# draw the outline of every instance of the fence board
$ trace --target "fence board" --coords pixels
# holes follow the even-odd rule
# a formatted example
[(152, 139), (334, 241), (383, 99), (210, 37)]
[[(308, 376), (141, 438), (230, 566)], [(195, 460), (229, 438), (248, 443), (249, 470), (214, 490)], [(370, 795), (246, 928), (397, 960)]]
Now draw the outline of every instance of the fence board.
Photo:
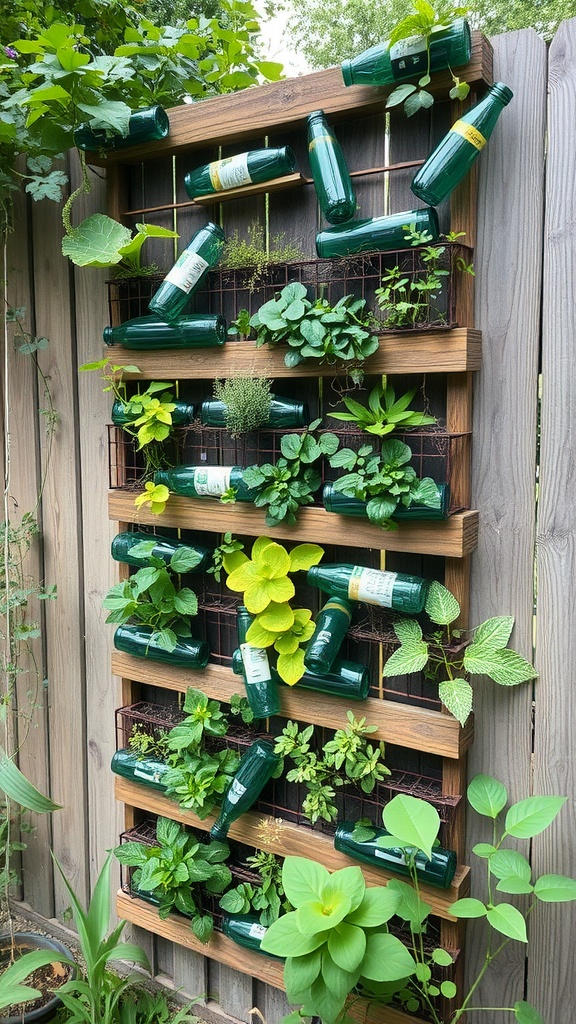
[[(576, 640), (573, 624), (576, 502), (573, 484), (576, 462), (573, 425), (576, 421), (575, 378), (573, 350), (576, 316), (573, 281), (576, 270), (576, 248), (571, 225), (576, 212), (576, 202), (572, 186), (576, 172), (573, 111), (576, 100), (576, 19), (562, 23), (549, 50), (549, 83), (548, 163), (544, 249), (542, 372), (541, 466), (537, 540), (538, 599), (537, 604), (537, 665), (541, 678), (536, 690), (534, 751), (534, 789), (536, 793), (567, 795), (569, 800), (551, 830), (533, 840), (534, 874), (557, 873), (576, 875), (576, 818), (574, 797), (576, 790), (576, 761), (574, 755), (574, 723), (576, 716), (573, 675)], [(575, 999), (573, 965), (570, 954), (576, 923), (575, 904), (557, 906), (545, 904), (536, 909), (528, 977), (528, 999), (536, 1005), (546, 1020), (562, 1020)]]
[[(495, 78), (509, 84), (515, 97), (506, 109), (479, 163), (479, 216), (476, 258), (476, 324), (483, 332), (483, 368), (476, 381), (474, 425), (472, 496), (473, 507), (480, 509), (480, 532), (478, 550), (472, 557), (471, 624), (476, 624), (493, 614), (515, 614), (516, 623), (512, 638), (514, 647), (530, 658), (532, 649), (534, 511), (540, 273), (540, 246), (543, 212), (543, 179), (546, 53), (544, 43), (530, 29), (495, 38)], [(506, 689), (480, 679), (475, 686), (476, 717), (474, 746), (470, 754), (470, 776), (482, 771), (505, 781), (514, 800), (528, 795), (530, 787), (531, 743), (531, 688)], [(522, 998), (525, 965), (523, 947), (513, 942), (491, 973), (482, 997), (488, 1006), (509, 1005), (511, 1000)], [(469, 971), (472, 978), (481, 963), (483, 930), (470, 927), (468, 947)], [(469, 828), (470, 845), (487, 837), (475, 818)], [(497, 1024), (502, 1015), (485, 1012), (477, 1017), (481, 1024)]]

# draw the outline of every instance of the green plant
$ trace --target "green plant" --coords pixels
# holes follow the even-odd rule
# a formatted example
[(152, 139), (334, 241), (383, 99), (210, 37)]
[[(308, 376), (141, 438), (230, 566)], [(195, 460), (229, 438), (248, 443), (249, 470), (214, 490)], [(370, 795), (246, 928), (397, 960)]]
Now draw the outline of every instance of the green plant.
[(286, 286), (271, 300), (262, 305), (251, 317), (249, 323), (256, 332), (256, 346), (260, 347), (265, 344), (287, 344), (290, 348), (284, 359), (287, 366), (293, 368), (307, 358), (317, 359), (321, 362), (350, 361), (362, 361), (377, 350), (379, 343), (378, 338), (371, 332), (373, 325), (372, 317), (364, 312), (366, 300), (356, 299), (351, 295), (343, 296), (332, 308), (326, 299), (319, 297), (313, 302), (307, 298), (307, 289), (301, 283), (291, 283)]
[(14, 961), (5, 968), (0, 975), (0, 1010), (12, 1008), (19, 1004), (40, 998), (41, 992), (30, 985), (24, 985), (23, 982), (28, 979), (37, 971), (55, 962), (60, 962), (66, 959), (63, 954), (58, 953), (53, 950), (36, 950), (25, 954)]
[(154, 735), (146, 731), (143, 725), (137, 723), (132, 727), (128, 741), (128, 747), (140, 759), (144, 759), (150, 757), (162, 761), (166, 761), (170, 752), (170, 748), (168, 744), (168, 730), (161, 730), (158, 735)]
[[(103, 600), (103, 607), (110, 612), (105, 622), (121, 624), (128, 622), (140, 623), (151, 628), (150, 642), (154, 641), (164, 650), (172, 652), (180, 639), (192, 636), (190, 618), (198, 613), (198, 599), (190, 588), (184, 587), (177, 590), (170, 570), (179, 573), (198, 564), (199, 556), (191, 549), (175, 552), (167, 567), (161, 559), (150, 557), (151, 564), (138, 570), (127, 579), (114, 585)], [(154, 541), (141, 543), (137, 546), (150, 552), (154, 545)]]
[(226, 892), (220, 899), (220, 907), (230, 913), (239, 914), (258, 913), (260, 923), (267, 927), (283, 913), (289, 912), (292, 908), (286, 899), (282, 883), (282, 863), (275, 854), (264, 851), (257, 851), (254, 855), (248, 856), (246, 860), (247, 865), (259, 875), (260, 884), (244, 882)]
[(274, 465), (268, 463), (252, 466), (244, 470), (243, 480), (249, 488), (255, 492), (254, 503), (256, 507), (266, 507), (266, 526), (275, 526), (280, 524), (295, 525), (298, 508), (312, 503), (314, 495), (321, 483), (320, 471), (313, 466), (325, 455), (332, 456), (340, 443), (336, 435), (328, 432), (315, 436), (314, 432), (320, 424), (321, 420), (314, 420), (302, 434), (285, 434), (281, 439), (281, 454)]
[(212, 566), (208, 568), (207, 572), (213, 575), (218, 583), (221, 579), (221, 575), (224, 570), (224, 563), (226, 558), (230, 567), (233, 560), (232, 556), (237, 552), (242, 552), (244, 549), (244, 542), (232, 538), (232, 532), (226, 532), (223, 536), (221, 544), (216, 547), (213, 552), (213, 562)]
[(134, 503), (137, 509), (145, 505), (149, 505), (151, 514), (160, 515), (165, 511), (166, 505), (171, 493), (168, 487), (163, 484), (156, 484), (152, 481), (147, 481), (144, 486), (144, 491), (135, 498)]
[[(434, 96), (425, 87), (430, 84), (430, 41), (432, 30), (437, 27), (448, 25), (458, 17), (462, 17), (462, 7), (451, 10), (441, 9), (435, 10), (428, 0), (413, 0), (413, 11), (398, 22), (390, 33), (389, 46), (393, 46), (401, 40), (416, 36), (423, 37), (426, 45), (427, 57), (427, 66), (425, 72), (419, 79), (417, 84), (405, 83), (398, 85), (388, 97), (386, 107), (392, 107), (403, 103), (406, 116), (410, 117), (419, 110), (431, 107), (434, 102)], [(463, 100), (469, 95), (470, 87), (467, 83), (462, 81), (449, 69), (454, 84), (448, 94), (451, 99)]]
[(223, 863), (229, 855), (228, 845), (217, 841), (201, 842), (176, 822), (159, 816), (156, 828), (157, 845), (151, 846), (136, 841), (128, 842), (116, 847), (113, 852), (121, 864), (136, 868), (131, 878), (132, 886), (138, 891), (151, 894), (159, 903), (159, 917), (164, 920), (173, 909), (191, 918), (191, 927), (194, 934), (202, 943), (208, 942), (212, 934), (214, 922), (211, 914), (202, 910), (202, 888), (209, 893), (220, 893), (231, 883), (230, 869)]
[[(498, 821), (508, 802), (507, 790), (503, 784), (490, 776), (478, 775), (469, 784), (466, 796), (472, 809), (493, 822), (491, 841), (477, 844), (473, 851), (486, 865), (486, 899), (462, 897), (450, 906), (450, 913), (458, 919), (483, 919), (489, 927), (484, 959), (467, 992), (461, 994), (459, 1006), (442, 1017), (434, 1000), (440, 995), (451, 1001), (458, 995), (457, 985), (451, 981), (436, 983), (432, 975), (433, 966), (451, 966), (452, 958), (446, 950), (438, 948), (429, 953), (425, 953), (422, 936), (431, 907), (422, 901), (415, 866), (416, 855), (421, 851), (428, 858), (437, 839), (440, 823), (436, 810), (421, 799), (403, 795), (395, 796), (383, 810), (383, 824), (390, 835), (377, 840), (379, 846), (403, 848), (413, 885), (394, 878), (388, 884), (401, 898), (396, 912), (409, 926), (412, 937), (412, 953), (418, 966), (416, 972), (388, 989), (385, 1002), (400, 992), (407, 1009), (416, 1013), (422, 1006), (433, 1024), (455, 1024), (469, 1013), (484, 1007), (472, 1005), (473, 998), (492, 963), (512, 940), (528, 944), (527, 922), (539, 902), (552, 903), (576, 900), (576, 880), (556, 874), (543, 875), (533, 881), (530, 862), (517, 849), (504, 847), (505, 840), (528, 841), (545, 830), (556, 817), (565, 801), (564, 797), (532, 796), (508, 807), (503, 825)], [(545, 1024), (540, 1014), (523, 998), (510, 1007), (490, 1007), (493, 1012), (513, 1013), (518, 1024)], [(528, 897), (528, 905), (523, 911), (507, 900), (497, 901), (498, 893)], [(369, 985), (364, 988), (371, 998), (382, 999), (383, 993)]]
[(295, 572), (308, 569), (319, 562), (324, 550), (316, 544), (299, 544), (289, 552), (281, 545), (265, 537), (259, 537), (253, 544), (250, 560), (245, 553), (237, 551), (224, 558), (224, 567), (229, 574), (226, 582), (229, 589), (243, 593), (243, 604), (255, 618), (246, 635), (247, 642), (257, 647), (274, 647), (278, 654), (277, 670), (281, 678), (291, 686), (304, 675), (304, 647), (314, 631), (310, 609), (293, 609), (290, 603), (295, 594), (295, 587), (289, 575)]
[(342, 1015), (349, 993), (365, 979), (387, 982), (411, 976), (417, 967), (413, 957), (398, 939), (387, 931), (387, 923), (397, 911), (401, 897), (388, 887), (366, 887), (361, 869), (355, 866), (343, 868), (331, 874), (324, 866), (304, 858), (288, 857), (284, 861), (282, 880), (287, 899), (295, 909), (271, 924), (260, 946), (266, 952), (285, 957), (284, 980), (289, 1003), (302, 1004), (301, 1015), (319, 1016), (325, 1024), (334, 1024)]
[(197, 1000), (193, 1000), (186, 1005), (179, 1008), (173, 1005), (164, 993), (157, 991), (149, 991), (141, 985), (123, 994), (117, 1008), (115, 1024), (198, 1024), (198, 1016), (190, 1013), (190, 1008)]
[[(428, 640), (424, 639), (421, 626), (416, 620), (409, 618), (398, 619), (392, 626), (401, 645), (385, 662), (383, 672), (386, 677), (425, 670), (428, 678), (439, 681), (438, 692), (443, 705), (464, 725), (473, 709), (473, 690), (466, 676), (471, 675), (486, 675), (502, 686), (513, 686), (535, 679), (537, 674), (532, 665), (519, 654), (507, 647), (515, 620), (510, 616), (498, 616), (490, 618), (471, 631), (450, 628), (461, 612), (456, 598), (444, 587), (434, 580), (429, 587), (425, 608), (432, 622), (444, 628)], [(458, 653), (450, 646), (455, 639), (466, 644), (462, 653)]]
[[(375, 292), (380, 309), (385, 313), (384, 327), (392, 329), (422, 325), (441, 324), (446, 322), (446, 315), (433, 304), (441, 293), (444, 281), (450, 276), (450, 271), (443, 266), (442, 259), (446, 251), (446, 246), (441, 244), (430, 245), (434, 237), (427, 232), (418, 232), (414, 223), (403, 227), (406, 241), (413, 247), (420, 247), (419, 258), (423, 266), (423, 274), (414, 274), (405, 271), (397, 264), (389, 269), (383, 277), (381, 286)], [(455, 267), (459, 272), (474, 275), (473, 264), (468, 264), (461, 255), (455, 259)], [(453, 242), (466, 233), (452, 232), (445, 236), (447, 242)]]
[(239, 694), (231, 694), (230, 699), (230, 714), (233, 716), (240, 717), (243, 723), (249, 725), (253, 723), (255, 719), (255, 716), (246, 697)]
[(369, 520), (387, 530), (398, 528), (391, 517), (399, 506), (408, 507), (415, 503), (438, 509), (440, 505), (441, 497), (437, 486), (431, 478), (419, 479), (409, 463), (413, 453), (407, 444), (395, 439), (387, 439), (382, 442), (380, 454), (370, 446), (362, 446), (357, 452), (344, 447), (330, 458), (330, 466), (350, 470), (333, 483), (334, 490), (367, 502), (366, 509)]
[(135, 235), (126, 226), (103, 214), (94, 214), (82, 221), (77, 227), (73, 227), (70, 220), (70, 209), (79, 191), (89, 191), (89, 184), (86, 178), (86, 185), (70, 196), (63, 210), (63, 220), (66, 232), (62, 242), (62, 253), (79, 267), (115, 268), (116, 277), (148, 276), (158, 271), (157, 265), (142, 266), (141, 259), (142, 247), (147, 238), (179, 238), (178, 233), (169, 229), (153, 225), (137, 223)]
[(265, 377), (256, 375), (249, 377), (238, 377), (228, 378), (223, 381), (216, 379), (213, 383), (214, 397), (226, 405), (226, 428), (232, 437), (237, 437), (244, 433), (254, 430), (262, 424), (266, 423), (269, 417), (272, 399), (271, 391), (272, 381)]
[[(257, 284), (265, 275), (269, 267), (277, 263), (284, 263), (305, 258), (298, 246), (286, 240), (283, 232), (269, 237), (261, 223), (256, 221), (248, 225), (246, 231), (247, 237), (241, 238), (237, 228), (227, 238), (220, 263), (223, 268), (229, 270), (251, 269), (252, 273), (248, 276), (247, 287), (252, 293)], [(229, 333), (238, 333), (230, 328)]]
[(367, 407), (345, 395), (343, 401), (349, 412), (327, 413), (330, 417), (341, 421), (354, 423), (362, 430), (381, 437), (396, 431), (406, 430), (436, 423), (436, 418), (427, 414), (413, 411), (409, 407), (418, 389), (415, 387), (397, 399), (394, 388), (388, 382), (386, 375), (382, 375), (381, 381), (370, 391)]
[(170, 750), (177, 752), (197, 750), (209, 737), (220, 737), (225, 735), (228, 729), (228, 723), (219, 702), (211, 699), (204, 692), (189, 687), (186, 692), (183, 708), (186, 716), (182, 723), (172, 728), (169, 733), (168, 744)]

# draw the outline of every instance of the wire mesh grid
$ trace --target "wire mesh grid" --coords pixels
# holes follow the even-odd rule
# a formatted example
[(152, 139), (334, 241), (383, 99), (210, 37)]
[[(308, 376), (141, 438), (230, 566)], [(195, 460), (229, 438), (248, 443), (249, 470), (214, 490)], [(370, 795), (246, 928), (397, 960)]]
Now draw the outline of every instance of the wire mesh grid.
[(173, 727), (181, 723), (185, 716), (176, 703), (164, 706), (147, 701), (141, 701), (116, 709), (116, 725), (117, 749), (124, 749), (128, 747), (135, 730), (147, 736), (157, 744), (162, 742)]

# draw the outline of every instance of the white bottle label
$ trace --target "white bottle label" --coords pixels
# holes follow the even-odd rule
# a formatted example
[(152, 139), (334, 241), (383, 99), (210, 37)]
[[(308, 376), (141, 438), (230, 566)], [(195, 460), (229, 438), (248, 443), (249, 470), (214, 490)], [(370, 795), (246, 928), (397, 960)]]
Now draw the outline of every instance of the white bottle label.
[(375, 858), (386, 859), (388, 856), (388, 851), (376, 847), (372, 849)]
[(233, 780), (227, 794), (227, 799), (231, 804), (236, 804), (241, 797), (246, 791), (246, 787), (240, 783), (237, 779), (233, 779)]
[(141, 778), (149, 782), (159, 783), (162, 773), (158, 770), (147, 770), (143, 769), (135, 768), (133, 773), (135, 778)]
[(212, 162), (209, 166), (209, 170), (210, 178), (213, 188), (218, 191), (235, 188), (251, 183), (252, 179), (249, 173), (247, 164), (248, 158), (248, 153), (244, 153), (236, 156), (225, 158), (221, 160)]
[(209, 466), (195, 468), (194, 473), (193, 486), (197, 495), (202, 496), (211, 496), (220, 497), (227, 491), (230, 486), (232, 467)]
[(248, 643), (243, 643), (240, 646), (247, 685), (271, 681), (271, 676), (269, 662), (267, 652), (265, 648), (257, 648), (252, 646)]
[(399, 74), (417, 73), (421, 70), (425, 70), (427, 65), (426, 43), (424, 37), (420, 35), (415, 35), (399, 41), (390, 48), (389, 53), (390, 61), (395, 72)]
[(189, 293), (204, 273), (209, 267), (208, 262), (201, 256), (198, 253), (186, 250), (181, 254), (173, 267), (165, 278), (165, 282), (172, 284), (179, 288), (186, 293)]
[(264, 937), (268, 929), (262, 925), (254, 923), (251, 926), (248, 933), (250, 937), (258, 939), (261, 941)]
[(356, 566), (353, 571), (348, 586), (348, 595), (350, 599), (364, 602), (386, 608), (392, 608), (392, 595), (397, 573)]

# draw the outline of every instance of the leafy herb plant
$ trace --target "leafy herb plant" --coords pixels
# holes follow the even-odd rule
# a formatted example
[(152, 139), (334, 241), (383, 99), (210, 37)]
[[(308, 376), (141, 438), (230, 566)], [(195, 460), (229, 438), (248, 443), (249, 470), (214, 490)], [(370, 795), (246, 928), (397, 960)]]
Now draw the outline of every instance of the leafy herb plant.
[(419, 388), (413, 388), (397, 399), (394, 388), (388, 382), (386, 375), (382, 375), (381, 381), (370, 391), (367, 407), (347, 396), (343, 400), (348, 412), (327, 413), (331, 418), (356, 424), (359, 428), (369, 433), (382, 437), (395, 431), (406, 430), (436, 423), (435, 417), (411, 410), (410, 405)]
[[(407, 618), (398, 619), (392, 626), (401, 645), (385, 663), (383, 672), (385, 677), (423, 671), (430, 678), (438, 682), (439, 697), (446, 708), (464, 725), (473, 709), (473, 689), (467, 677), (471, 675), (486, 675), (502, 686), (513, 686), (535, 679), (537, 674), (532, 665), (516, 652), (507, 647), (514, 623), (513, 616), (499, 616), (490, 618), (471, 631), (454, 630), (451, 625), (460, 615), (460, 607), (456, 599), (445, 587), (434, 580), (429, 587), (425, 608), (432, 622), (444, 627), (429, 640), (424, 638), (421, 626), (415, 619)], [(453, 639), (460, 639), (467, 642), (462, 655), (457, 655), (448, 647)]]
[(159, 817), (157, 823), (157, 845), (151, 846), (138, 842), (128, 842), (115, 848), (114, 853), (121, 864), (137, 868), (132, 877), (132, 884), (135, 889), (153, 895), (159, 902), (159, 917), (164, 920), (173, 909), (191, 918), (191, 925), (194, 935), (203, 943), (209, 942), (214, 926), (212, 915), (202, 909), (202, 889), (209, 893), (220, 893), (231, 883), (230, 869), (223, 863), (229, 855), (228, 845), (217, 841), (202, 843), (175, 821)]
[(139, 723), (135, 723), (131, 730), (128, 740), (128, 747), (139, 759), (143, 759), (151, 757), (161, 761), (166, 761), (170, 752), (170, 748), (168, 744), (168, 730), (161, 730), (158, 735), (154, 735), (146, 730), (144, 726)]
[(249, 377), (234, 377), (221, 381), (217, 379), (213, 382), (214, 397), (226, 405), (226, 428), (232, 437), (237, 437), (245, 433), (256, 429), (267, 421), (269, 417), (272, 398), (271, 391), (272, 380), (256, 375)]
[(226, 532), (223, 536), (222, 543), (215, 548), (213, 552), (213, 561), (212, 566), (208, 568), (207, 572), (213, 575), (218, 583), (221, 579), (221, 575), (224, 570), (224, 562), (226, 558), (230, 568), (235, 553), (244, 551), (244, 542), (232, 538), (232, 532)]
[(282, 882), (282, 861), (272, 853), (257, 851), (254, 855), (246, 857), (247, 866), (259, 875), (260, 883), (242, 882), (236, 887), (227, 891), (220, 900), (220, 907), (230, 913), (241, 914), (258, 913), (260, 922), (264, 926), (268, 926), (282, 914), (293, 909), (286, 899)]
[(356, 299), (351, 295), (344, 296), (332, 307), (325, 298), (318, 298), (313, 302), (308, 299), (306, 287), (299, 283), (291, 283), (284, 287), (280, 293), (260, 307), (250, 318), (249, 325), (256, 330), (256, 346), (260, 347), (265, 344), (287, 344), (290, 349), (285, 356), (285, 362), (288, 367), (294, 367), (308, 358), (322, 362), (351, 361), (362, 361), (377, 350), (379, 343), (378, 338), (372, 333), (373, 323), (372, 316), (364, 312), (366, 299)]
[(437, 486), (431, 478), (418, 478), (415, 471), (409, 464), (413, 453), (407, 444), (395, 439), (386, 439), (382, 443), (380, 452), (375, 451), (371, 445), (363, 446), (356, 452), (348, 448), (341, 449), (330, 458), (330, 466), (350, 470), (333, 483), (333, 489), (350, 497), (365, 500), (368, 519), (386, 530), (397, 529), (397, 524), (390, 518), (399, 506), (408, 507), (414, 503), (437, 509), (440, 507), (441, 497)]
[(246, 237), (242, 237), (236, 228), (227, 238), (220, 263), (224, 269), (233, 270), (247, 269), (251, 271), (248, 277), (247, 286), (251, 293), (265, 275), (269, 268), (276, 263), (286, 263), (304, 258), (303, 254), (295, 243), (286, 241), (283, 232), (266, 239), (264, 227), (257, 220), (246, 227)]
[(336, 435), (328, 432), (315, 436), (314, 432), (320, 424), (321, 420), (314, 420), (302, 434), (285, 434), (281, 440), (281, 454), (274, 465), (268, 463), (248, 467), (243, 474), (243, 482), (256, 493), (254, 501), (255, 507), (267, 507), (266, 526), (276, 526), (280, 524), (295, 525), (297, 513), (300, 507), (311, 504), (321, 483), (321, 474), (314, 464), (324, 456), (332, 456), (338, 447), (339, 441)]

